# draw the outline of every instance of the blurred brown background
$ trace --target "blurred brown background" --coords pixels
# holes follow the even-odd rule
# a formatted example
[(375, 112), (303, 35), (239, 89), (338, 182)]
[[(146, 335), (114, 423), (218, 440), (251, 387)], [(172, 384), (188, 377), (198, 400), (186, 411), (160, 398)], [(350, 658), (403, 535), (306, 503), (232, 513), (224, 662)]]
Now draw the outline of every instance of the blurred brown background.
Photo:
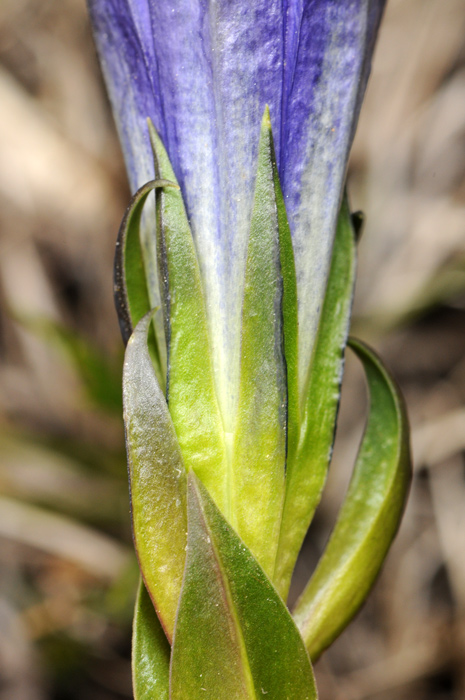
[[(93, 48), (84, 0), (1, 0), (0, 11), (0, 700), (114, 700), (131, 697), (129, 653), (131, 618), (137, 572), (131, 548), (119, 386), (122, 351), (112, 300), (112, 259), (116, 229), (129, 196), (124, 171)], [(353, 207), (365, 210), (367, 221), (360, 247), (360, 265), (353, 331), (378, 347), (405, 391), (412, 423), (415, 477), (406, 517), (379, 582), (361, 614), (316, 666), (321, 700), (459, 699), (465, 696), (465, 246), (465, 0), (390, 0), (352, 157), (349, 181)], [(366, 397), (359, 369), (349, 358), (335, 458), (325, 497), (306, 543), (294, 589), (295, 596), (322, 549), (347, 483), (363, 424)]]

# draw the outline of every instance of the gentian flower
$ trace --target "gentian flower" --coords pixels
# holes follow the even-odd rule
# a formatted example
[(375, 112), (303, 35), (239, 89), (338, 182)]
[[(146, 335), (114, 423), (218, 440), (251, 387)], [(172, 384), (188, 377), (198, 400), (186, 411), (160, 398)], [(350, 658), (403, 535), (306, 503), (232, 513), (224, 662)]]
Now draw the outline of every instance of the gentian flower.
[(224, 422), (230, 424), (237, 399), (241, 310), (247, 245), (253, 201), (261, 118), (265, 105), (269, 105), (279, 174), (293, 241), (297, 275), (300, 335), (299, 384), (305, 384), (326, 281), (348, 156), (370, 68), (373, 46), (386, 0), (258, 0), (251, 2), (216, 0), (88, 0), (98, 48), (124, 152), (131, 186), (135, 190), (154, 177), (153, 161), (146, 121), (150, 117), (167, 151), (180, 186), (196, 247), (204, 286), (218, 395)]
[[(143, 581), (136, 609), (134, 643), (136, 698), (228, 698), (316, 698), (309, 655), (316, 659), (355, 614), (375, 579), (399, 523), (408, 489), (410, 468), (405, 412), (397, 387), (376, 356), (360, 342), (350, 342), (365, 368), (370, 390), (370, 415), (347, 496), (330, 542), (294, 613), (299, 631), (284, 604), (298, 552), (321, 495), (332, 449), (354, 280), (355, 232), (343, 191), (348, 156), (369, 72), (373, 47), (386, 0), (89, 0), (96, 41), (124, 152), (131, 186), (136, 192), (124, 218), (117, 245), (115, 288), (124, 339), (134, 330), (127, 347), (123, 384), (134, 535)], [(156, 208), (142, 210), (151, 191), (156, 189)]]

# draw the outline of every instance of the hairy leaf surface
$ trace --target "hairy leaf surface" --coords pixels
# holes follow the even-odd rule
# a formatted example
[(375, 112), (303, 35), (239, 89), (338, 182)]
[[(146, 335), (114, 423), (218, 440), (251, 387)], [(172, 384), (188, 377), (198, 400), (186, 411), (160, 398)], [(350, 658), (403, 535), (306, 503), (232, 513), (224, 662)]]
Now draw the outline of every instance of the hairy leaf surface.
[[(182, 196), (179, 190), (163, 188), (157, 191), (157, 251), (168, 353), (167, 400), (186, 468), (193, 469), (209, 490), (219, 507), (228, 515), (229, 509), (229, 495), (228, 491), (229, 465), (227, 460), (222, 418), (218, 404), (213, 370), (205, 304), (199, 266)], [(167, 154), (155, 130), (149, 125), (155, 161), (155, 168), (159, 177), (176, 182), (175, 176)]]
[[(114, 267), (114, 296), (119, 322), (124, 344), (126, 345), (133, 330), (144, 315), (151, 310), (150, 287), (146, 268), (150, 269), (150, 264), (143, 264), (146, 259), (141, 243), (141, 220), (144, 206), (150, 193), (154, 190), (165, 187), (178, 189), (178, 185), (172, 182), (164, 180), (154, 180), (146, 183), (136, 192), (127, 208), (120, 227), (116, 245)], [(150, 340), (151, 353), (158, 379), (162, 387), (165, 387), (166, 367), (166, 344), (161, 323), (154, 323)]]
[(156, 378), (148, 350), (147, 337), (152, 314), (148, 313), (138, 324), (127, 345), (123, 374), (123, 400), (131, 497), (134, 540), (141, 570), (144, 580), (167, 636), (172, 637), (176, 610), (181, 587), (184, 566), (187, 525), (186, 514), (186, 472), (174, 428), (163, 393)]
[(169, 700), (169, 666), (171, 649), (164, 632), (155, 612), (152, 602), (141, 578), (136, 601), (133, 628), (132, 651), (133, 687), (135, 700)]
[(171, 667), (171, 700), (191, 700), (196, 697), (211, 700), (255, 700), (264, 696), (272, 700), (315, 700), (316, 692), (311, 664), (301, 638), (287, 609), (260, 567), (247, 548), (225, 520), (202, 485), (193, 474), (189, 474), (188, 497), (189, 530), (186, 569), (173, 643)]
[[(296, 384), (296, 362), (292, 363), (291, 358), (296, 342), (296, 308), (295, 279), (290, 234), (278, 179), (269, 114), (266, 109), (262, 123), (254, 201), (246, 267), (242, 321), (240, 382), (238, 412), (234, 437), (233, 464), (231, 480), (231, 523), (270, 577), (274, 570), (285, 485), (285, 471), (288, 407), (287, 373)], [(285, 346), (286, 315), (283, 311), (285, 300), (289, 311), (288, 324), (294, 333), (289, 332)], [(285, 348), (289, 351), (290, 361), (286, 368)], [(290, 398), (294, 409), (296, 395), (295, 391)], [(295, 428), (295, 410), (292, 415)]]
[(320, 320), (307, 388), (302, 398), (301, 423), (298, 443), (290, 442), (287, 464), (286, 490), (277, 560), (273, 579), (282, 596), (286, 599), (295, 562), (324, 487), (332, 450), (343, 370), (343, 358), (349, 327), (355, 278), (355, 239), (348, 205), (345, 200), (340, 212), (329, 277)]

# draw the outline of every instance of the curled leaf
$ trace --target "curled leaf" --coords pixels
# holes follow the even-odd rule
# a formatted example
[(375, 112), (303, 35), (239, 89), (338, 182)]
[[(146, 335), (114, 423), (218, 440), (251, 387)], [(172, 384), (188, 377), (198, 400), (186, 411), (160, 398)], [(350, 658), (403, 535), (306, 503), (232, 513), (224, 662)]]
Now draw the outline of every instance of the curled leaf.
[(355, 279), (356, 257), (355, 238), (348, 204), (345, 199), (340, 211), (330, 271), (313, 354), (308, 385), (302, 397), (302, 408), (299, 414), (301, 422), (298, 442), (290, 441), (287, 461), (286, 490), (276, 566), (273, 579), (282, 596), (286, 599), (294, 566), (300, 549), (323, 490), (332, 450), (343, 370), (344, 353), (349, 327)]
[[(124, 344), (126, 345), (133, 330), (144, 315), (148, 313), (154, 305), (150, 297), (150, 286), (144, 262), (144, 254), (141, 242), (141, 221), (144, 206), (150, 193), (156, 189), (165, 188), (175, 188), (179, 189), (176, 183), (166, 180), (159, 179), (147, 182), (133, 196), (127, 208), (120, 227), (116, 244), (114, 266), (114, 299)], [(150, 340), (151, 354), (160, 384), (164, 387), (166, 371), (166, 359), (165, 340), (160, 323), (154, 323), (153, 334)]]
[(317, 659), (353, 618), (368, 594), (379, 572), (399, 525), (405, 506), (411, 478), (411, 466), (408, 422), (403, 400), (397, 385), (374, 352), (358, 340), (350, 339), (350, 346), (362, 362), (369, 387), (370, 399), (369, 417), (348, 491), (329, 542), (315, 571), (295, 608), (294, 617), (313, 660)]

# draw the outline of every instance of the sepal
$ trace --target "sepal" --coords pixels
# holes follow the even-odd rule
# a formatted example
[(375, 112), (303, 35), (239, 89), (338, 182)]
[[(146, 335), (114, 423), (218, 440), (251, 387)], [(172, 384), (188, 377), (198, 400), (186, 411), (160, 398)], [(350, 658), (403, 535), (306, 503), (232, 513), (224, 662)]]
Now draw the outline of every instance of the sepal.
[(147, 338), (153, 311), (141, 319), (127, 345), (123, 373), (123, 403), (127, 450), (134, 540), (140, 567), (146, 586), (167, 636), (171, 640), (184, 567), (187, 525), (186, 514), (186, 471), (175, 431), (163, 392), (157, 380), (148, 349)]
[(205, 489), (194, 474), (190, 473), (188, 479), (188, 516), (189, 528), (186, 567), (175, 631), (171, 662), (171, 700), (191, 700), (202, 697), (206, 700), (256, 699), (265, 695), (271, 700), (316, 700), (316, 692), (312, 668), (304, 644), (286, 607), (259, 565), (217, 508)]
[[(151, 310), (150, 290), (148, 281), (151, 276), (146, 273), (146, 269), (150, 269), (150, 264), (141, 244), (141, 224), (144, 206), (150, 193), (155, 190), (167, 187), (179, 189), (178, 185), (171, 181), (159, 179), (147, 182), (133, 196), (125, 212), (118, 234), (115, 251), (114, 268), (114, 299), (123, 341), (126, 345), (134, 329), (143, 316)], [(154, 332), (150, 340), (153, 361), (159, 382), (164, 388), (166, 373), (166, 358), (165, 341), (161, 323), (154, 323)]]
[(239, 398), (233, 445), (232, 477), (230, 482), (231, 504), (231, 523), (269, 576), (273, 576), (277, 551), (285, 486), (285, 476), (289, 415), (292, 421), (292, 437), (296, 431), (296, 362), (291, 360), (296, 354), (297, 330), (297, 304), (294, 263), (291, 238), (278, 177), (269, 112), (267, 108), (262, 121), (254, 200), (248, 245), (242, 314)]
[(357, 340), (351, 338), (350, 346), (362, 362), (369, 388), (370, 404), (368, 420), (347, 494), (328, 544), (314, 573), (295, 608), (294, 617), (313, 660), (317, 659), (347, 625), (361, 606), (373, 585), (397, 531), (405, 507), (411, 479), (411, 464), (408, 421), (402, 396), (395, 382), (378, 357), (369, 347)]
[(324, 487), (332, 451), (344, 364), (344, 352), (348, 335), (356, 272), (356, 242), (348, 202), (345, 198), (340, 210), (329, 276), (320, 317), (320, 321), (310, 368), (308, 384), (301, 398), (301, 404), (298, 442), (290, 441), (287, 460), (286, 489), (274, 582), (285, 600), (296, 560)]
[[(228, 498), (229, 464), (227, 458), (223, 422), (219, 407), (211, 354), (211, 346), (203, 287), (194, 243), (182, 196), (180, 190), (163, 188), (157, 191), (156, 201), (158, 270), (161, 287), (160, 292), (164, 317), (168, 359), (167, 364), (167, 384), (166, 397), (184, 461), (188, 470), (193, 469), (207, 487), (217, 504), (224, 512), (228, 513)], [(158, 177), (176, 182), (176, 178), (167, 154), (153, 126), (149, 121), (149, 131), (154, 155), (155, 169)]]
[(139, 588), (136, 600), (133, 627), (132, 650), (132, 667), (134, 700), (169, 700), (169, 669), (171, 649), (159, 620), (155, 612), (151, 599), (147, 592), (142, 579), (140, 579)]

